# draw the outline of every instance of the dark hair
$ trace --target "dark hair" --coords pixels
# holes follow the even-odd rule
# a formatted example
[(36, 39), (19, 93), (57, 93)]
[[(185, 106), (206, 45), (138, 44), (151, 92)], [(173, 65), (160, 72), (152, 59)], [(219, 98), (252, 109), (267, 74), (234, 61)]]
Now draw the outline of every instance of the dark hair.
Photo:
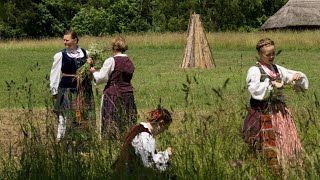
[(256, 46), (256, 50), (259, 51), (260, 51), (260, 50), (262, 47), (272, 45), (273, 46), (274, 45), (274, 41), (268, 38), (264, 38), (260, 40), (259, 40)]
[(123, 53), (124, 52), (127, 50), (128, 50), (128, 46), (125, 39), (122, 37), (121, 36), (114, 38), (112, 41), (112, 50), (115, 50)]
[(170, 124), (172, 121), (171, 113), (166, 109), (161, 107), (157, 107), (159, 108), (153, 110), (149, 112), (148, 113), (147, 121), (151, 123), (155, 123), (161, 121), (163, 121), (164, 124)]
[(77, 41), (78, 44), (79, 40), (78, 36), (76, 32), (72, 30), (65, 30), (64, 33), (64, 35), (69, 35), (70, 34), (72, 39), (75, 39), (76, 37)]
[[(129, 170), (132, 168), (138, 168), (136, 167), (131, 167), (135, 165), (134, 159), (135, 160), (132, 156), (133, 154), (130, 153), (129, 147), (131, 144), (136, 135), (142, 132), (145, 132), (150, 133), (144, 126), (140, 125), (135, 125), (130, 129), (126, 136), (125, 141), (121, 149), (119, 157), (116, 160), (110, 167), (114, 170), (122, 169), (124, 165), (128, 164)], [(159, 106), (158, 107), (158, 108), (153, 110), (148, 113), (148, 119), (147, 117), (148, 122), (152, 123), (159, 122), (163, 121), (164, 124), (170, 124), (172, 121), (171, 115), (169, 111)]]

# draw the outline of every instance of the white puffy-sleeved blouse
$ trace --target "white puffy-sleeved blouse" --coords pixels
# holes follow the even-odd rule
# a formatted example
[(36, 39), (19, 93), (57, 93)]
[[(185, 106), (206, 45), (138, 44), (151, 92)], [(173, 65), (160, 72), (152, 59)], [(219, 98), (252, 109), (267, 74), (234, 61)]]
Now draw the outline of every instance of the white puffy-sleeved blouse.
[[(62, 58), (62, 52), (59, 52), (54, 55), (52, 67), (50, 74), (50, 88), (52, 95), (56, 95), (58, 92), (58, 88), (61, 74)], [(78, 45), (77, 49), (73, 50), (69, 49), (66, 49), (67, 55), (72, 58), (80, 58), (84, 57), (84, 54), (80, 47)], [(90, 52), (86, 51), (87, 54)]]
[[(167, 169), (169, 159), (169, 155), (167, 151), (160, 152), (156, 152), (156, 146), (154, 137), (150, 134), (146, 132), (141, 132), (134, 138), (131, 144), (134, 148), (135, 150), (135, 154), (141, 157), (142, 163), (143, 161), (144, 166), (149, 167), (154, 167), (161, 171), (163, 171)], [(151, 132), (146, 123), (142, 122), (140, 123)]]
[(93, 75), (96, 84), (98, 84), (107, 83), (115, 67), (115, 62), (114, 57), (118, 56), (127, 57), (127, 54), (118, 54), (105, 60), (102, 67), (99, 71), (94, 72)]
[[(260, 70), (257, 66), (252, 66), (248, 71), (247, 73), (246, 82), (248, 89), (253, 99), (260, 100), (262, 100), (268, 98), (271, 91), (273, 88), (270, 79), (268, 78), (265, 79), (264, 82), (260, 82), (261, 75)], [(303, 73), (299, 71), (290, 70), (278, 65), (276, 65), (283, 83), (286, 84), (293, 83), (295, 87), (295, 89), (308, 89), (309, 83), (307, 76)], [(293, 75), (296, 73), (300, 73), (302, 77), (301, 79), (297, 81), (293, 81)], [(262, 67), (268, 75), (272, 75), (268, 73), (269, 71), (265, 68), (267, 67), (262, 66)]]

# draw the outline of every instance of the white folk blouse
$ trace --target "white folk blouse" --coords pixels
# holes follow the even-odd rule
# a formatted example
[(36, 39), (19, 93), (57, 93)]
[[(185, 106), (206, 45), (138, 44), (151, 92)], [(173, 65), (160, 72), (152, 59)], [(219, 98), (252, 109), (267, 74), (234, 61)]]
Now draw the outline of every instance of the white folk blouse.
[[(62, 59), (62, 52), (59, 52), (54, 55), (54, 59), (50, 75), (50, 89), (52, 93), (52, 95), (56, 95), (58, 92), (58, 88), (60, 80), (61, 73)], [(84, 57), (84, 54), (79, 46), (78, 47), (76, 50), (73, 50), (67, 49), (67, 54), (69, 57), (76, 58), (80, 58)], [(87, 50), (87, 54), (89, 53)]]
[[(134, 138), (131, 144), (134, 147), (136, 155), (137, 155), (142, 158), (141, 159), (145, 167), (154, 167), (161, 171), (167, 170), (166, 169), (168, 165), (169, 157), (169, 156), (167, 151), (160, 152), (156, 152), (156, 146), (154, 137), (150, 134), (146, 132), (141, 132)], [(141, 124), (151, 132), (149, 128), (148, 127), (147, 123), (141, 122)]]
[[(253, 99), (262, 100), (268, 98), (270, 93), (273, 88), (271, 84), (270, 78), (266, 78), (264, 82), (260, 82), (261, 74), (259, 68), (256, 66), (252, 66), (248, 71), (247, 73), (246, 82), (248, 89)], [(299, 88), (306, 89), (308, 89), (309, 83), (307, 76), (303, 73), (299, 71), (290, 70), (278, 65), (276, 65), (283, 83), (286, 84), (293, 83), (296, 90), (299, 90)], [(299, 73), (303, 76), (302, 77), (301, 79), (297, 81), (293, 81), (293, 76), (295, 73)], [(262, 67), (269, 76), (267, 69), (265, 68), (267, 67), (262, 66)]]
[(113, 57), (119, 56), (126, 57), (127, 57), (127, 54), (118, 54), (105, 60), (101, 69), (100, 70), (93, 73), (93, 76), (95, 80), (95, 83), (98, 84), (107, 83), (111, 74), (113, 71), (115, 67), (115, 62)]

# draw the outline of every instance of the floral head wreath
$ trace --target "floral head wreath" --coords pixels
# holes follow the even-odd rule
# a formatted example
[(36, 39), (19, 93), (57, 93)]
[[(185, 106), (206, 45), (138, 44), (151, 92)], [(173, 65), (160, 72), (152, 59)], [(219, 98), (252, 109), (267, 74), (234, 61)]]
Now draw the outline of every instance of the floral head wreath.
[(157, 107), (159, 108), (153, 110), (148, 113), (147, 120), (150, 122), (160, 122), (160, 120), (164, 122), (162, 123), (168, 124), (169, 122), (169, 125), (172, 121), (171, 113), (166, 109), (161, 107)]
[(155, 121), (157, 121), (161, 119), (161, 115), (158, 109), (151, 111), (148, 113), (148, 120)]

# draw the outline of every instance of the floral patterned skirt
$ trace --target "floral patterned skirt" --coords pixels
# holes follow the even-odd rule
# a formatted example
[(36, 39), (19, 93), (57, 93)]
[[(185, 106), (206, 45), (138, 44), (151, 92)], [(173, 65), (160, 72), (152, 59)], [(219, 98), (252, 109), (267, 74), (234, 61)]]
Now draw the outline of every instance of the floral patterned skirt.
[(280, 103), (280, 104), (268, 106), (267, 110), (263, 113), (258, 109), (251, 107), (249, 110), (246, 118), (243, 125), (242, 131), (245, 142), (250, 146), (250, 148), (256, 152), (261, 153), (265, 156), (269, 165), (276, 169), (281, 168), (284, 170), (288, 169), (291, 166), (302, 166), (303, 162), (302, 157), (302, 149), (300, 140), (297, 132), (296, 127), (291, 114), (288, 108), (284, 104)]

